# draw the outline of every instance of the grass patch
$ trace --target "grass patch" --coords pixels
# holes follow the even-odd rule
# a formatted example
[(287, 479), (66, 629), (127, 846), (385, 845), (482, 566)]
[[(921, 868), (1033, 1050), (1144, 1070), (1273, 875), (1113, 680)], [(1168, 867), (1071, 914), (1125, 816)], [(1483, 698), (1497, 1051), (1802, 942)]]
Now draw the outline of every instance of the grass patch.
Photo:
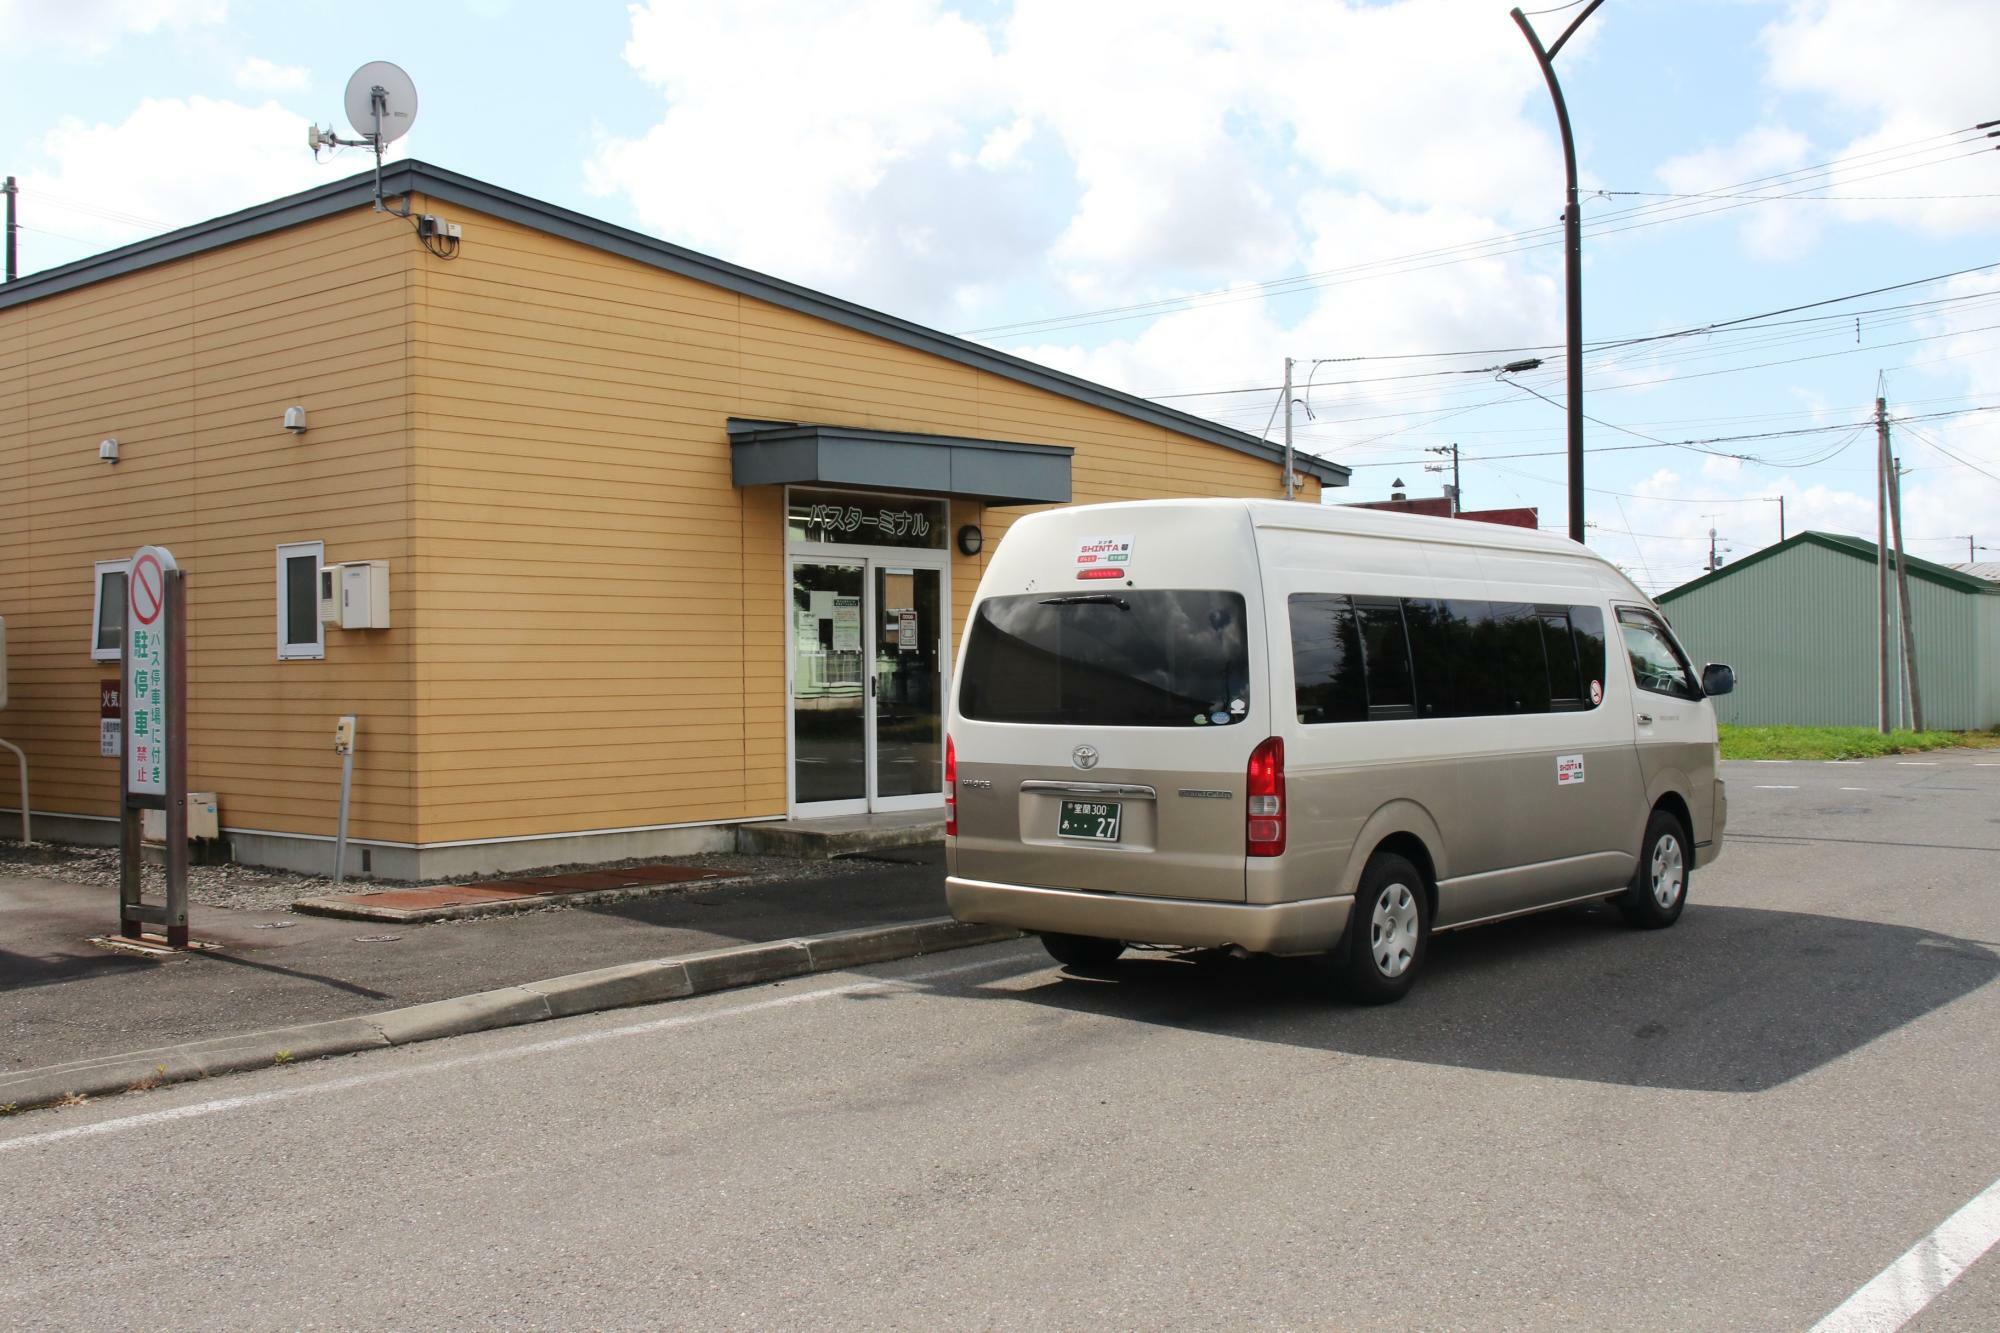
[(1771, 759), (1834, 760), (1918, 752), (1956, 747), (2000, 748), (2000, 732), (1894, 731), (1886, 735), (1865, 727), (1750, 726), (1723, 725), (1719, 727), (1722, 758), (1738, 760)]

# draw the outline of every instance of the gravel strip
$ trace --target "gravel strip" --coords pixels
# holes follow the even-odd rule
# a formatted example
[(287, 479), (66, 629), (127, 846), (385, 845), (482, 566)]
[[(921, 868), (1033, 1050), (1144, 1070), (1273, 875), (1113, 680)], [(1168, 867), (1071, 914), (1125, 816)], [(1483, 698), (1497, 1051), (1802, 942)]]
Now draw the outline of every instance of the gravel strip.
[[(477, 883), (484, 879), (505, 879), (582, 871), (615, 870), (638, 865), (676, 864), (768, 881), (795, 881), (829, 878), (853, 872), (854, 860), (820, 861), (728, 853), (709, 853), (679, 858), (643, 857), (610, 862), (577, 863), (478, 877), (455, 877), (410, 881), (351, 878), (337, 887), (330, 878), (237, 865), (190, 865), (188, 875), (189, 901), (208, 907), (241, 910), (285, 911), (298, 899), (390, 888)], [(68, 882), (115, 892), (119, 870), (117, 849), (41, 843), (29, 849), (9, 840), (0, 844), (0, 876), (23, 876)], [(164, 895), (164, 869), (149, 865), (142, 868), (145, 898), (156, 901)], [(902, 849), (881, 854), (883, 859), (901, 860), (922, 849)], [(699, 888), (703, 881), (693, 881), (678, 888)]]

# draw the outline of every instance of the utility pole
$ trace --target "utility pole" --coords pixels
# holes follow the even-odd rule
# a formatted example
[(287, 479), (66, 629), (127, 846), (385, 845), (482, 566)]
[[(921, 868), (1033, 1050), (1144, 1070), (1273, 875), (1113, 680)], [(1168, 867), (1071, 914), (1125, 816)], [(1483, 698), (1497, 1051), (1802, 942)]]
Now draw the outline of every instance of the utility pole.
[(1582, 346), (1582, 270), (1577, 166), (1573, 137), (1565, 101), (1552, 63), (1563, 46), (1604, 0), (1592, 0), (1546, 51), (1523, 11), (1516, 6), (1510, 13), (1530, 45), (1547, 82), (1558, 121), (1566, 171), (1565, 243), (1568, 449), (1568, 536), (1579, 545), (1585, 541), (1584, 438)]
[(1785, 505), (1785, 498), (1781, 495), (1774, 498), (1778, 506), (1780, 537), (1781, 544), (1786, 538)]
[[(1427, 452), (1442, 455), (1448, 454), (1451, 459), (1450, 469), (1452, 476), (1449, 492), (1451, 516), (1457, 517), (1462, 508), (1462, 493), (1460, 485), (1460, 446), (1455, 442), (1447, 446), (1431, 446), (1426, 448)], [(1425, 471), (1444, 471), (1444, 464), (1425, 464)]]
[(1886, 735), (1891, 729), (1891, 661), (1890, 657), (1887, 540), (1889, 434), (1884, 397), (1876, 398), (1876, 419), (1878, 438), (1877, 470), (1878, 490), (1878, 578), (1877, 582), (1878, 638), (1878, 731)]
[(1284, 495), (1287, 500), (1294, 499), (1293, 396), (1292, 392), (1293, 358), (1286, 357), (1284, 361), (1283, 384), (1284, 406), (1284, 444), (1283, 477)]
[(18, 277), (18, 239), (17, 204), (18, 188), (15, 176), (10, 175), (5, 178), (4, 188), (5, 202), (5, 281), (12, 282)]
[(1920, 732), (1924, 726), (1918, 678), (1910, 598), (1900, 512), (1900, 461), (1892, 457), (1890, 461), (1890, 512), (1894, 543), (1899, 615), (1903, 655), (1903, 692), (1912, 729)]

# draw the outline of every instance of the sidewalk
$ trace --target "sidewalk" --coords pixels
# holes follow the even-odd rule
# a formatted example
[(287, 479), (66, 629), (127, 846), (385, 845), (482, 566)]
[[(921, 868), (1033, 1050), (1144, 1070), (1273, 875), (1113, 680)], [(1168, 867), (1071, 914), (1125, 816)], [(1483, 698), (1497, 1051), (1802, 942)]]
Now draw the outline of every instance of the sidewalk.
[(115, 932), (116, 891), (43, 879), (0, 876), (0, 1074), (121, 1052), (382, 1011), (542, 980), (554, 976), (723, 947), (945, 916), (942, 849), (934, 844), (881, 854), (815, 877), (694, 886), (643, 897), (506, 916), (409, 925), (195, 905), (191, 914), (194, 939), (219, 946), (155, 963), (92, 946), (88, 937)]

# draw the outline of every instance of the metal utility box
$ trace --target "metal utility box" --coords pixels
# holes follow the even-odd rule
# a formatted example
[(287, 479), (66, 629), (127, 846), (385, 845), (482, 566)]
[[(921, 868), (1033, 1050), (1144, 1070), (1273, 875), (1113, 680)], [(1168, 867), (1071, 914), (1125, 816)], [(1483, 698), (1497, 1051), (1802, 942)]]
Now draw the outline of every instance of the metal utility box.
[(338, 565), (339, 627), (346, 630), (365, 629), (384, 629), (390, 627), (389, 578), (388, 561), (374, 560), (347, 562)]
[[(220, 837), (218, 810), (216, 795), (211, 792), (188, 792), (187, 797), (187, 831), (190, 840), (214, 840)], [(157, 844), (165, 843), (165, 810), (147, 809), (142, 811), (142, 840)]]

